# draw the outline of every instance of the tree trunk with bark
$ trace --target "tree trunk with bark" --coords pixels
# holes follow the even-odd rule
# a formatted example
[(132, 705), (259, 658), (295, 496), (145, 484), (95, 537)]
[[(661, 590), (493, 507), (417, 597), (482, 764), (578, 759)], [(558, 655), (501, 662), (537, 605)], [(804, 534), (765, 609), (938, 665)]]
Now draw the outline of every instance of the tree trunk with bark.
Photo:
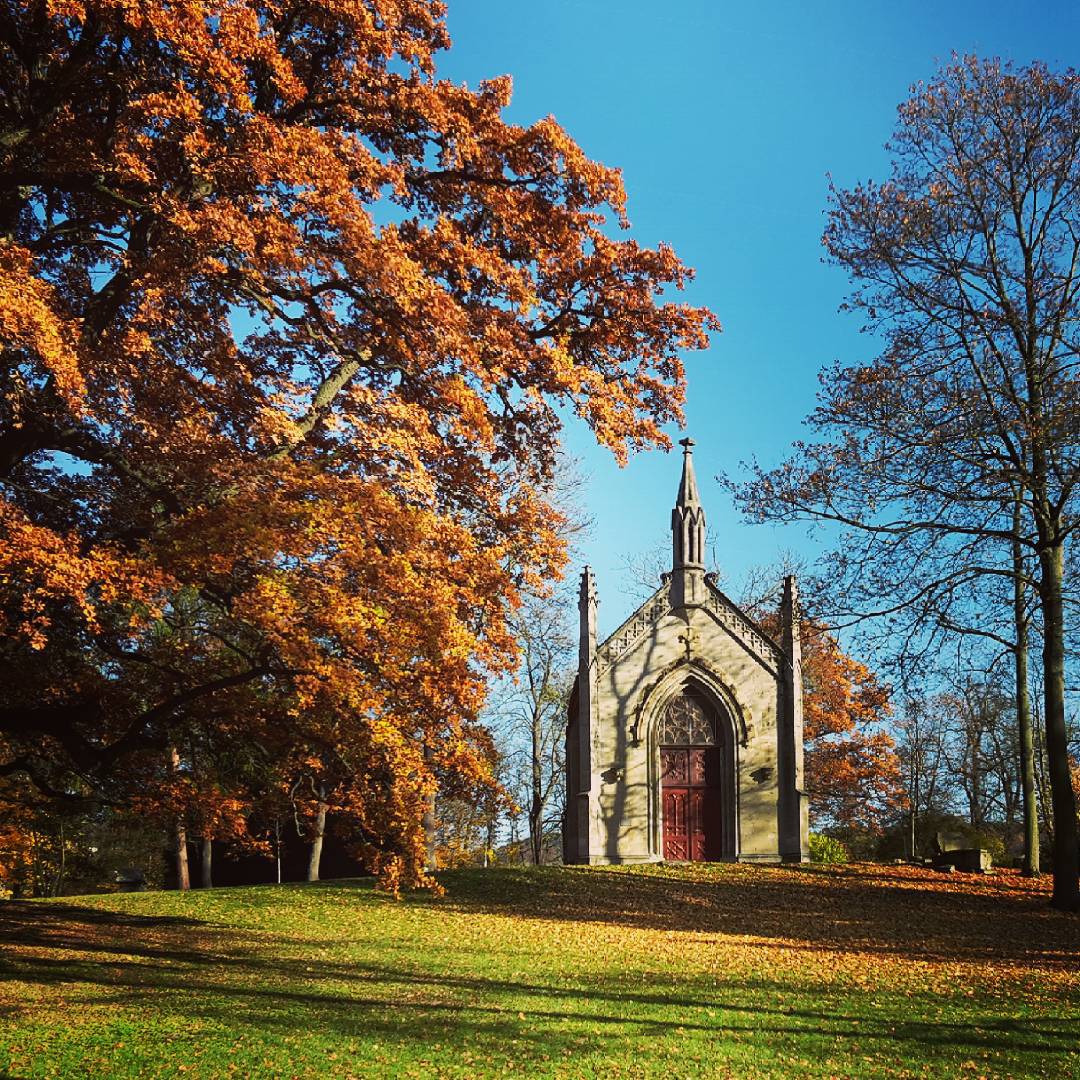
[[(186, 824), (182, 815), (176, 819), (174, 838), (175, 842), (175, 859), (177, 882), (177, 887), (182, 891), (190, 890), (190, 877), (188, 857)], [(169, 746), (169, 769), (174, 773), (179, 769), (180, 761), (178, 752), (175, 746)]]
[[(422, 819), (425, 847), (425, 870), (430, 873), (436, 871), (437, 855), (437, 828), (436, 805), (436, 793), (434, 789), (427, 797)], [(430, 762), (434, 756), (434, 751), (429, 747), (425, 745), (424, 750), (424, 762)]]
[(1040, 871), (1039, 811), (1036, 791), (1034, 743), (1028, 667), (1029, 661), (1028, 619), (1026, 604), (1023, 555), (1020, 540), (1020, 532), (1022, 525), (1022, 503), (1018, 497), (1014, 507), (1013, 571), (1014, 599), (1014, 615), (1016, 636), (1015, 663), (1015, 695), (1023, 800), (1024, 843), (1023, 874), (1029, 877), (1038, 875)]
[(543, 860), (543, 817), (545, 806), (543, 785), (542, 760), (543, 747), (542, 742), (541, 717), (535, 715), (532, 726), (530, 790), (531, 797), (529, 815), (530, 845), (534, 865), (540, 865)]
[(279, 886), (282, 882), (282, 860), (281, 855), (282, 833), (282, 821), (280, 817), (275, 817), (274, 822), (274, 845), (276, 869), (276, 881)]
[(182, 820), (178, 818), (175, 831), (175, 853), (177, 884), (178, 890), (187, 891), (191, 889), (188, 857), (186, 828)]
[(308, 882), (316, 882), (320, 880), (321, 859), (323, 847), (327, 814), (326, 791), (324, 784), (320, 784), (317, 791), (318, 800), (308, 866), (307, 878)]
[(61, 895), (63, 887), (66, 870), (66, 853), (65, 832), (62, 820), (59, 826), (59, 851), (58, 870), (54, 882), (52, 893), (54, 897)]
[(208, 836), (204, 836), (201, 840), (201, 888), (213, 888), (212, 875), (212, 847), (213, 843), (212, 838)]
[(1065, 657), (1062, 585), (1063, 579), (1063, 545), (1059, 539), (1044, 546), (1040, 552), (1040, 597), (1044, 626), (1043, 655), (1046, 747), (1054, 826), (1053, 847), (1053, 883), (1052, 906), (1063, 910), (1080, 911), (1080, 839), (1078, 831), (1076, 802), (1071, 782), (1065, 714)]
[(427, 797), (422, 823), (424, 832), (425, 850), (425, 871), (434, 872), (437, 867), (436, 805), (434, 792)]

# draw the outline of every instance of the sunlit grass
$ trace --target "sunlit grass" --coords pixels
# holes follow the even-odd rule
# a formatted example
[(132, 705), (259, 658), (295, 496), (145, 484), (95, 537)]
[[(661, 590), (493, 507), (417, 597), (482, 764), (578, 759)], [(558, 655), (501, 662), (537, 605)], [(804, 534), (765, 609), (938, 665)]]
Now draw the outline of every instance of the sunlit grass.
[(0, 1072), (13, 1076), (473, 1076), (515, 1073), (581, 1076), (1080, 1076), (1080, 919), (1046, 909), (1045, 888), (1010, 874), (978, 879), (897, 868), (768, 868), (720, 866), (469, 871), (445, 874), (446, 898), (412, 895), (397, 902), (363, 882), (97, 897), (0, 905), (4, 981), (0, 986)]

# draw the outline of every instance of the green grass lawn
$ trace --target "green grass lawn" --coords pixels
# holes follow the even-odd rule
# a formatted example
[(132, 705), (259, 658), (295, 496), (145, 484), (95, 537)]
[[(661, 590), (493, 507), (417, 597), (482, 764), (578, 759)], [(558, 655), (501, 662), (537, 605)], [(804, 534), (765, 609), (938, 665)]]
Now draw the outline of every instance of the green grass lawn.
[(365, 881), (78, 898), (60, 901), (0, 902), (0, 1073), (11, 1077), (240, 1076), (475, 1076), (516, 1074), (576, 1076), (1080, 1076), (1080, 918), (1047, 910), (1045, 887), (1006, 873), (981, 879), (871, 866), (780, 868), (701, 864), (681, 867), (508, 869), (444, 873), (447, 896), (410, 895), (395, 901)]

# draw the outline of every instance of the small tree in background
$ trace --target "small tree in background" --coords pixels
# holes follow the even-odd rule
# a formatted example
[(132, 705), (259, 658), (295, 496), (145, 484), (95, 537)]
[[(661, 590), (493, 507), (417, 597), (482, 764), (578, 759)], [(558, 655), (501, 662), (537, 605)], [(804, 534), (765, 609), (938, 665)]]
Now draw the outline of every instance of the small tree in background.
[(511, 621), (511, 629), (521, 646), (521, 661), (513, 682), (498, 688), (490, 715), (503, 740), (508, 789), (515, 802), (522, 808), (527, 828), (530, 859), (536, 866), (545, 861), (545, 838), (562, 819), (565, 803), (565, 733), (569, 693), (576, 670), (577, 643), (571, 631), (573, 607), (564, 589), (549, 594), (530, 596)]
[[(811, 823), (814, 827), (877, 833), (898, 814), (905, 802), (900, 764), (889, 728), (892, 716), (891, 691), (869, 667), (842, 649), (836, 635), (821, 621), (804, 610), (800, 624), (802, 651), (805, 783), (810, 802)], [(779, 640), (780, 620), (776, 606), (778, 582), (799, 568), (790, 560), (780, 567), (751, 569), (743, 586), (743, 606), (775, 640)]]

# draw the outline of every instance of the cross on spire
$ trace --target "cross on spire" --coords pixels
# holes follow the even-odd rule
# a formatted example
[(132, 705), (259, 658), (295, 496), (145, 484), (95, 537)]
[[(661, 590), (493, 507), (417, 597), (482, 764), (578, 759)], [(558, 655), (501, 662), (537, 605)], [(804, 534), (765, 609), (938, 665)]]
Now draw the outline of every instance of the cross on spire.
[(693, 465), (692, 449), (696, 442), (691, 438), (687, 437), (680, 440), (679, 445), (683, 446), (683, 469), (677, 499), (676, 507), (681, 509), (692, 506), (700, 506), (696, 478)]
[(685, 659), (687, 664), (692, 662), (693, 650), (697, 640), (697, 632), (692, 625), (688, 625), (685, 634), (679, 634), (678, 639), (684, 646), (686, 655)]

